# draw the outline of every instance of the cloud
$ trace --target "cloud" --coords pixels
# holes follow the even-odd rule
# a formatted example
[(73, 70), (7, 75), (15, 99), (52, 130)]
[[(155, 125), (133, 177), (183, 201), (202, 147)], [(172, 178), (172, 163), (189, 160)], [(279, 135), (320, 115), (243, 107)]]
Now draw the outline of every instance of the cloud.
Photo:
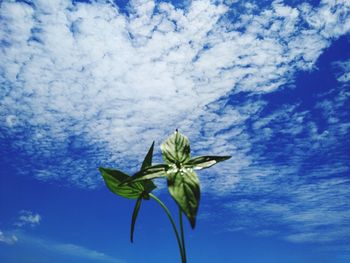
[(46, 250), (57, 255), (67, 256), (71, 257), (75, 257), (96, 262), (121, 263), (126, 262), (121, 260), (120, 260), (101, 252), (82, 246), (70, 243), (66, 243), (58, 242), (53, 240), (40, 238), (35, 236), (29, 235), (22, 231), (14, 231), (12, 235), (5, 236), (1, 231), (0, 234), (0, 240), (8, 244), (13, 244), (17, 242), (22, 245), (29, 246), (31, 250), (35, 249)]
[(62, 243), (50, 240), (43, 239), (27, 235), (23, 235), (21, 239), (25, 242), (38, 247), (42, 249), (48, 250), (55, 253), (68, 256), (72, 256), (100, 262), (122, 263), (123, 261), (114, 258), (101, 252), (84, 247), (79, 245), (68, 243)]
[[(225, 193), (229, 200), (222, 205), (226, 211), (231, 211), (232, 221), (227, 221), (227, 229), (234, 231), (245, 231), (253, 234), (260, 233), (263, 228), (264, 232), (294, 242), (302, 242), (317, 243), (322, 247), (334, 242), (341, 244), (346, 244), (348, 239), (350, 212), (348, 202), (350, 198), (349, 185), (349, 158), (346, 143), (350, 130), (349, 121), (350, 117), (346, 109), (349, 102), (349, 97), (346, 86), (342, 85), (335, 88), (330, 88), (325, 93), (317, 92), (317, 97), (308, 101), (308, 109), (303, 108), (302, 103), (296, 98), (297, 104), (291, 100), (287, 103), (274, 105), (273, 111), (271, 104), (268, 110), (258, 112), (255, 116), (251, 116), (244, 136), (239, 136), (238, 140), (248, 141), (252, 146), (253, 151), (248, 154), (252, 161), (237, 171), (238, 183), (233, 185), (229, 194)], [(280, 92), (281, 97), (276, 97), (283, 100), (283, 92)], [(229, 166), (223, 173), (229, 173)]]
[[(175, 8), (171, 3), (131, 1), (128, 15), (119, 11), (118, 6), (98, 1), (91, 4), (63, 1), (34, 1), (29, 5), (23, 2), (3, 1), (1, 5), (1, 78), (4, 88), (1, 93), (2, 138), (13, 138), (12, 147), (19, 150), (31, 160), (32, 173), (40, 180), (66, 180), (85, 187), (96, 187), (98, 163), (118, 163), (131, 169), (152, 140), (158, 138), (162, 139), (176, 128), (190, 134), (190, 126), (205, 128), (197, 119), (215, 117), (207, 106), (225, 96), (245, 91), (255, 94), (270, 92), (293, 80), (294, 73), (299, 70), (310, 70), (321, 53), (333, 40), (349, 31), (349, 18), (345, 15), (349, 7), (347, 1), (325, 1), (316, 8), (304, 3), (292, 8), (279, 0), (259, 11), (253, 4), (236, 3), (243, 13), (234, 22), (230, 21), (231, 13), (235, 8), (205, 0), (193, 1), (184, 8)], [(251, 112), (231, 110), (236, 118), (228, 120), (239, 125)], [(224, 122), (216, 130), (226, 129), (228, 121)]]
[(23, 210), (19, 212), (20, 215), (18, 219), (14, 224), (14, 225), (19, 227), (23, 227), (28, 225), (32, 227), (39, 225), (41, 221), (42, 217), (38, 213), (34, 213), (31, 211)]
[(112, 257), (105, 254), (104, 253), (89, 249), (78, 245), (71, 244), (67, 243), (69, 244), (56, 244), (51, 247), (46, 247), (53, 250), (59, 253), (70, 256), (73, 256), (85, 258), (92, 260), (106, 262), (110, 262), (119, 263), (124, 261), (117, 260)]
[(336, 69), (337, 80), (342, 83), (349, 83), (350, 81), (350, 60), (345, 60), (347, 61), (337, 61), (333, 63), (333, 64)]
[(18, 240), (18, 239), (15, 235), (5, 234), (4, 232), (0, 231), (0, 242), (2, 242), (8, 245), (14, 245)]

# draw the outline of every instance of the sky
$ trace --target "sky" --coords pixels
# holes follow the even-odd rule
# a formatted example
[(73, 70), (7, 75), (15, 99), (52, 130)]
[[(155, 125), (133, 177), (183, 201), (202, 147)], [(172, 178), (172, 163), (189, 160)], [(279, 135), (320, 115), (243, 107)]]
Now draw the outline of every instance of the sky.
[[(1, 0), (0, 7), (0, 261), (4, 263), (89, 262), (113, 263), (180, 262), (176, 241), (170, 225), (160, 207), (152, 200), (143, 202), (136, 226), (134, 244), (129, 243), (129, 229), (134, 202), (115, 195), (108, 191), (98, 170), (99, 166), (117, 168), (131, 175), (137, 171), (151, 143), (155, 141), (154, 163), (162, 163), (160, 144), (177, 129), (190, 139), (192, 155), (231, 155), (231, 159), (199, 173), (202, 195), (196, 227), (193, 231), (185, 221), (188, 262), (269, 263), (350, 263), (350, 4), (348, 0), (290, 1), (224, 0), (145, 1), (69, 0)], [(166, 188), (165, 182), (159, 178), (154, 194), (161, 198), (175, 215), (177, 209)]]

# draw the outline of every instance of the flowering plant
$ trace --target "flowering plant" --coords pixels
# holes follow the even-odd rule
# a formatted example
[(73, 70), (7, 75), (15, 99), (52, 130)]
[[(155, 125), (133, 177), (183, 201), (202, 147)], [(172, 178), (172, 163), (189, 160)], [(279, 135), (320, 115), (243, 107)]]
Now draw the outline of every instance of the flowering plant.
[[(200, 200), (200, 183), (195, 170), (199, 170), (211, 167), (217, 163), (231, 158), (231, 156), (200, 156), (191, 158), (190, 153), (190, 144), (188, 138), (177, 131), (161, 144), (162, 157), (165, 163), (152, 165), (154, 141), (146, 155), (139, 171), (131, 176), (128, 175), (119, 170), (100, 167), (99, 169), (109, 190), (120, 196), (131, 199), (136, 199), (136, 203), (133, 211), (131, 224), (130, 239), (133, 243), (134, 228), (142, 200), (148, 200), (152, 199), (159, 203), (167, 215), (172, 225), (178, 244), (182, 263), (186, 263), (186, 254), (182, 214), (187, 217), (192, 228), (195, 228), (196, 218)], [(166, 179), (169, 192), (179, 208), (179, 220), (181, 237), (173, 218), (169, 210), (163, 202), (151, 192), (157, 187), (152, 180), (161, 177)]]

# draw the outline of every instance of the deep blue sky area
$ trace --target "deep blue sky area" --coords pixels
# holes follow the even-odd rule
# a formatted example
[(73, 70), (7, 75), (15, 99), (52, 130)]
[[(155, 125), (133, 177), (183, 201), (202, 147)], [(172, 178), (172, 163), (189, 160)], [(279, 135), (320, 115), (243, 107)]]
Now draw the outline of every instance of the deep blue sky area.
[[(151, 143), (155, 141), (153, 163), (162, 163), (160, 144), (177, 129), (190, 139), (192, 155), (231, 155), (231, 159), (197, 173), (201, 183), (201, 197), (195, 230), (185, 218), (185, 231), (188, 262), (269, 263), (350, 263), (350, 41), (350, 5), (347, 0), (309, 1), (212, 1), (208, 0), (184, 1), (65, 1), (5, 1), (0, 2), (0, 263), (24, 263), (99, 262), (104, 263), (181, 262), (175, 237), (168, 219), (158, 204), (152, 200), (143, 201), (136, 224), (134, 243), (129, 242), (131, 216), (135, 201), (117, 196), (108, 190), (98, 170), (100, 166), (115, 168), (130, 174), (137, 172)], [(162, 177), (154, 182), (159, 186), (153, 193), (167, 204), (177, 222), (178, 208), (168, 192), (166, 182)]]
[[(133, 205), (131, 201), (117, 198), (103, 188), (93, 191), (60, 186), (56, 184), (43, 183), (31, 178), (15, 175), (12, 170), (6, 168), (9, 164), (0, 164), (6, 169), (2, 170), (1, 185), (1, 200), (2, 222), (14, 222), (18, 209), (33, 210), (45, 215), (45, 219), (37, 229), (28, 228), (28, 235), (33, 235), (44, 240), (54, 236), (56, 240), (66, 241), (95, 249), (118, 258), (127, 259), (131, 262), (179, 262), (175, 239), (167, 219), (155, 202), (146, 202), (141, 210), (136, 230), (135, 243), (129, 244), (129, 223)], [(192, 232), (190, 228), (186, 227), (188, 238), (187, 244), (189, 253), (188, 260), (194, 262), (259, 262), (335, 262), (336, 253), (318, 250), (318, 245), (312, 244), (294, 244), (272, 237), (253, 237), (245, 233), (224, 231), (219, 223), (225, 219), (215, 217), (216, 207), (211, 205), (211, 197), (204, 195), (202, 202), (209, 206), (215, 218), (209, 223), (199, 220), (196, 230)], [(19, 240), (16, 246), (1, 246), (2, 261), (7, 262), (96, 262), (75, 256), (57, 255), (54, 251), (46, 250), (32, 242), (28, 242)], [(171, 205), (172, 200), (164, 194), (160, 194), (163, 200)], [(2, 228), (9, 226), (3, 223)], [(170, 206), (175, 211), (175, 206)]]

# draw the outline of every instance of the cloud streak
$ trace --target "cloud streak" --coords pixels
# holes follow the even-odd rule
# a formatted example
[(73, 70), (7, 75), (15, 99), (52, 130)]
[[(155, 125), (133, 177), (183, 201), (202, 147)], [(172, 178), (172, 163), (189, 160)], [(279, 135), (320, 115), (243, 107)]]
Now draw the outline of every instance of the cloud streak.
[[(127, 165), (125, 159), (133, 161), (146, 146), (142, 142), (164, 137), (178, 127), (189, 133), (189, 128), (181, 120), (192, 121), (194, 125), (205, 125), (195, 121), (196, 117), (214, 114), (204, 108), (224, 96), (242, 91), (254, 93), (270, 92), (289, 82), (296, 70), (310, 70), (325, 47), (329, 46), (331, 40), (349, 31), (349, 21), (345, 14), (349, 7), (345, 0), (336, 5), (331, 1), (325, 2), (316, 9), (305, 3), (294, 8), (278, 1), (261, 11), (243, 5), (245, 13), (234, 24), (229, 21), (230, 9), (223, 4), (217, 4), (204, 0), (194, 1), (185, 9), (177, 9), (169, 3), (131, 1), (129, 17), (119, 12), (117, 6), (96, 2), (90, 4), (78, 3), (73, 5), (68, 1), (35, 1), (30, 5), (20, 2), (5, 1), (1, 4), (2, 38), (1, 50), (2, 56), (1, 76), (4, 87), (1, 98), (1, 111), (3, 138), (15, 138), (12, 146), (30, 156), (37, 167), (35, 174), (40, 179), (54, 179), (63, 178), (92, 188), (95, 184), (96, 172), (85, 173), (84, 178), (78, 177), (65, 167), (73, 165), (77, 170), (92, 171), (91, 160)], [(62, 175), (50, 172), (58, 167), (47, 159), (60, 159)], [(72, 155), (78, 151), (84, 153), (85, 158), (93, 158), (86, 162)], [(248, 112), (236, 112), (237, 118), (231, 121), (238, 123)], [(218, 129), (229, 128), (224, 123)], [(101, 145), (106, 149), (101, 151), (96, 145)]]
[(38, 213), (34, 213), (31, 211), (23, 210), (19, 212), (20, 215), (18, 219), (14, 224), (14, 225), (19, 227), (23, 227), (28, 225), (32, 227), (39, 225), (41, 221), (42, 217)]
[(18, 245), (23, 245), (28, 246), (32, 249), (47, 250), (56, 255), (60, 255), (79, 258), (96, 262), (120, 263), (124, 263), (125, 261), (120, 260), (113, 257), (102, 252), (97, 251), (86, 247), (70, 243), (66, 243), (58, 242), (53, 240), (40, 238), (35, 236), (29, 235), (22, 231), (14, 231), (15, 235), (11, 235), (16, 239), (16, 243), (18, 240)]
[(1, 231), (0, 232), (0, 242), (2, 242), (8, 245), (14, 245), (18, 240), (17, 236), (15, 235), (7, 234)]
[[(254, 151), (249, 155), (251, 162), (237, 171), (238, 183), (232, 186), (229, 197), (230, 201), (225, 204), (225, 211), (230, 210), (233, 220), (227, 223), (227, 229), (234, 231), (246, 231), (254, 234), (262, 232), (277, 236), (293, 242), (307, 242), (325, 244), (336, 242), (344, 244), (348, 243), (348, 236), (350, 217), (350, 208), (348, 202), (350, 198), (349, 185), (349, 158), (346, 147), (348, 141), (350, 117), (346, 110), (349, 100), (349, 94), (344, 91), (348, 88), (342, 85), (323, 94), (318, 93), (317, 99), (309, 102), (308, 110), (302, 110), (301, 102), (281, 105), (276, 109), (267, 113), (262, 111), (257, 114), (246, 129), (251, 128), (244, 135), (250, 134), (250, 138), (245, 139), (252, 143)], [(245, 140), (241, 135), (238, 140)], [(230, 173), (228, 168), (225, 172)]]

